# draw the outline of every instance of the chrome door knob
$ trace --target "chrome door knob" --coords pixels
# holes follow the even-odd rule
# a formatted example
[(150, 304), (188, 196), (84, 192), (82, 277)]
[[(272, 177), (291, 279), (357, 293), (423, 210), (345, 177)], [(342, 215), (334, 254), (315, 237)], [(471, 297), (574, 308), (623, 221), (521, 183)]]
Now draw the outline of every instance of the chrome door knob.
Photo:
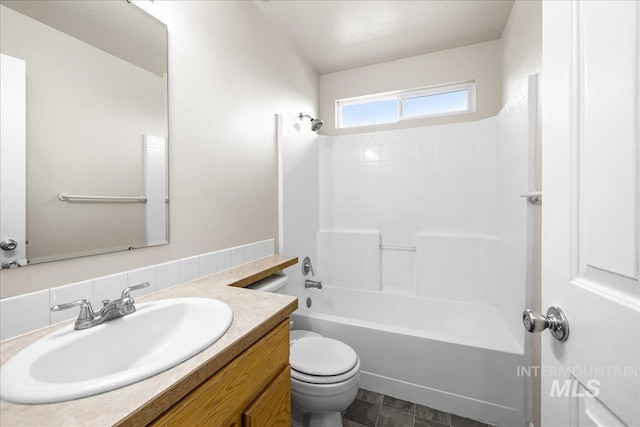
[(0, 242), (0, 249), (4, 250), (5, 251), (10, 251), (14, 250), (18, 246), (18, 242), (14, 239), (10, 238), (4, 240)]
[(11, 261), (5, 261), (0, 264), (0, 268), (3, 269), (9, 269), (15, 267), (20, 267), (22, 266), (19, 260), (13, 260)]
[(540, 332), (548, 328), (553, 336), (553, 337), (561, 341), (567, 340), (569, 335), (569, 324), (566, 316), (561, 307), (553, 306), (548, 309), (546, 316), (528, 309), (524, 310), (522, 317), (523, 323), (526, 330), (531, 333), (535, 333)]

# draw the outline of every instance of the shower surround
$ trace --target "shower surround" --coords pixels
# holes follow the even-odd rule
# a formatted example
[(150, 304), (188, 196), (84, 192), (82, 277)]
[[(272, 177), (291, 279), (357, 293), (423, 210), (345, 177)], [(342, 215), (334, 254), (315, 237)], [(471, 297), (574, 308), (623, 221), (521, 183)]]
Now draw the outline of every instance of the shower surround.
[[(298, 175), (319, 174), (311, 190), (286, 198), (302, 182), (296, 174), (284, 174), (284, 230), (281, 251), (299, 257), (311, 254), (317, 256), (316, 274), (326, 288), (320, 291), (303, 289), (300, 272), (291, 270), (292, 279), (286, 292), (315, 302), (309, 309), (302, 300), (294, 319), (294, 328), (308, 328), (351, 344), (361, 357), (363, 387), (473, 418), (501, 425), (523, 425), (530, 415), (526, 403), (531, 389), (527, 378), (518, 377), (516, 366), (529, 364), (530, 344), (520, 323), (520, 314), (529, 302), (533, 280), (531, 261), (532, 209), (520, 194), (533, 190), (535, 126), (535, 75), (519, 90), (497, 116), (482, 121), (333, 137), (315, 137), (316, 148), (301, 136), (285, 132), (282, 146), (284, 166), (297, 159)], [(307, 197), (319, 199), (317, 215), (307, 211), (319, 229), (313, 236), (300, 217), (287, 225), (287, 219), (307, 210)], [(318, 166), (303, 165), (302, 159), (318, 162)], [(290, 155), (304, 150), (297, 140), (307, 147), (307, 154)], [(491, 331), (472, 331), (483, 324)], [(449, 363), (454, 353), (460, 364)]]

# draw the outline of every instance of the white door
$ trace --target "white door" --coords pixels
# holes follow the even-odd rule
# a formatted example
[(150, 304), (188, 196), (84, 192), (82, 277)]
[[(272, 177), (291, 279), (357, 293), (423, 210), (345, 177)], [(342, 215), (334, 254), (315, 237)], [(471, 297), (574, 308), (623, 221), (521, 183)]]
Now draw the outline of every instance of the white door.
[[(4, 249), (0, 249), (0, 261), (4, 264), (10, 262), (17, 262), (21, 265), (26, 265), (26, 84), (25, 61), (1, 53), (0, 58), (0, 210), (0, 242), (5, 242)], [(15, 249), (8, 250), (6, 244), (17, 242)]]
[(640, 249), (640, 150), (639, 145), (640, 119), (640, 53), (639, 38), (640, 4), (636, 1), (546, 1), (543, 5), (543, 55), (542, 80), (543, 167), (542, 296), (543, 309), (556, 305), (563, 309), (569, 319), (570, 333), (567, 341), (556, 341), (549, 332), (542, 332), (542, 426), (640, 426), (640, 287), (639, 283)]

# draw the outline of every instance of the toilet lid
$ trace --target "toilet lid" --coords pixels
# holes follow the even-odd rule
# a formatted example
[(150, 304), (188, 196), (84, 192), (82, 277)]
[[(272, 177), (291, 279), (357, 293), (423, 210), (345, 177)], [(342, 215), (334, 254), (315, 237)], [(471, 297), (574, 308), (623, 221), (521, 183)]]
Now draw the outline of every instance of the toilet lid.
[(290, 346), (291, 346), (300, 339), (307, 337), (321, 337), (323, 336), (319, 334), (311, 331), (303, 330), (291, 330), (290, 333)]
[(323, 337), (305, 337), (297, 340), (291, 347), (290, 352), (290, 363), (292, 368), (297, 371), (306, 374), (314, 376), (333, 376), (342, 374), (353, 369), (358, 361), (357, 353), (349, 346), (337, 340)]

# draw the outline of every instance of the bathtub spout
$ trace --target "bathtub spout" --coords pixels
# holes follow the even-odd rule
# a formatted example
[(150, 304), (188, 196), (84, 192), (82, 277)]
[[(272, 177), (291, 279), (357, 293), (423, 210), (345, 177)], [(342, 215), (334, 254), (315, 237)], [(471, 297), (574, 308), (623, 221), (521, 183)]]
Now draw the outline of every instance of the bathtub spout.
[(305, 279), (305, 288), (313, 288), (322, 289), (322, 285), (321, 281), (315, 281), (307, 279), (306, 281)]

